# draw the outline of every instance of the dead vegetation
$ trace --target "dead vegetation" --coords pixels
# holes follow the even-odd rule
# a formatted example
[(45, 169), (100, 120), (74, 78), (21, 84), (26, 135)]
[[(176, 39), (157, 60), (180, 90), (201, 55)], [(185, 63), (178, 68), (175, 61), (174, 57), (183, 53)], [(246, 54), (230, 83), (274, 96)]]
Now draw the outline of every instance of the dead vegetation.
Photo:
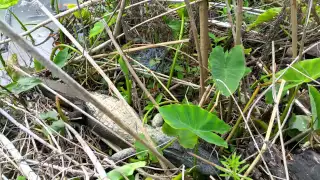
[[(318, 179), (319, 159), (319, 137), (320, 95), (318, 91), (320, 72), (316, 69), (320, 66), (319, 51), (319, 6), (317, 2), (289, 0), (274, 2), (239, 0), (220, 2), (195, 1), (133, 0), (106, 1), (95, 0), (70, 4), (55, 4), (54, 15), (38, 0), (30, 2), (49, 19), (25, 30), (19, 35), (4, 22), (0, 20), (0, 30), (7, 38), (0, 41), (1, 50), (10, 52), (8, 57), (0, 54), (2, 66), (12, 82), (1, 85), (0, 115), (0, 179), (174, 179), (279, 179)], [(47, 39), (54, 39), (51, 56), (44, 56), (39, 48), (30, 44), (36, 37), (36, 30), (51, 22), (59, 28)], [(30, 55), (33, 66), (24, 68), (20, 61), (31, 61), (10, 51), (11, 46), (18, 46)], [(23, 29), (28, 22), (20, 22)], [(296, 171), (305, 168), (304, 172)]]

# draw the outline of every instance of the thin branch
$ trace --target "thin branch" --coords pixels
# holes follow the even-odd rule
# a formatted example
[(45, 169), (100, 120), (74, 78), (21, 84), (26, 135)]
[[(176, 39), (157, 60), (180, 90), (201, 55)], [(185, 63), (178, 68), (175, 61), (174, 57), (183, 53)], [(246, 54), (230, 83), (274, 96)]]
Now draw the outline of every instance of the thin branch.
[[(189, 42), (189, 39), (181, 39), (183, 40), (170, 41), (161, 43), (153, 44), (148, 44), (144, 46), (131, 48), (127, 49), (123, 49), (123, 52), (127, 53), (132, 52), (134, 52), (146, 49), (160, 47), (170, 45), (178, 44), (182, 43), (186, 43)], [(106, 54), (100, 54), (92, 56), (93, 59), (94, 57), (94, 59), (106, 57), (112, 55), (118, 54), (118, 51), (116, 51)]]
[[(277, 120), (279, 132), (281, 145), (282, 154), (283, 158), (282, 156), (285, 171), (286, 179), (289, 180), (289, 176), (287, 164), (284, 143), (283, 139), (281, 123), (282, 123), (280, 117), (279, 113), (279, 109), (277, 106), (276, 110)], [(272, 41), (272, 81), (273, 85), (272, 92), (274, 100), (278, 100), (279, 103), (280, 101), (280, 99), (276, 99), (276, 92), (275, 83), (276, 83), (275, 79), (276, 69), (275, 52), (274, 41)], [(279, 92), (281, 98), (282, 91)]]
[(83, 150), (84, 150), (90, 159), (93, 164), (93, 165), (97, 171), (99, 175), (99, 177), (97, 178), (104, 180), (104, 179), (108, 179), (107, 175), (103, 167), (96, 156), (95, 155), (91, 149), (88, 145), (82, 138), (76, 130), (72, 128), (69, 124), (65, 123), (65, 126), (74, 134), (78, 141), (81, 145)]
[(260, 152), (253, 162), (251, 164), (247, 170), (244, 174), (244, 176), (248, 176), (252, 171), (253, 169), (259, 161), (263, 154), (267, 149), (267, 142), (269, 141), (274, 123), (275, 118), (278, 107), (281, 97), (282, 92), (285, 84), (285, 81), (281, 81), (280, 87), (276, 98), (275, 100), (275, 104), (270, 118), (268, 129), (266, 133), (265, 140), (264, 138), (264, 143), (260, 151)]
[(308, 10), (305, 23), (304, 26), (302, 38), (300, 42), (299, 57), (300, 61), (302, 58), (302, 54), (304, 47), (305, 40), (306, 36), (306, 32), (308, 24), (310, 17), (311, 12), (312, 10), (313, 4), (313, 0), (309, 0), (308, 6)]
[[(27, 162), (33, 165), (37, 165), (40, 167), (38, 167), (39, 169), (43, 167), (46, 167), (58, 170), (59, 171), (65, 171), (76, 175), (80, 175), (84, 176), (85, 174), (84, 172), (80, 170), (72, 169), (70, 167), (64, 168), (57, 165), (47, 163), (43, 162), (41, 162), (29, 159), (26, 159)], [(89, 172), (88, 176), (98, 177), (98, 175), (97, 174), (93, 172)]]
[[(19, 170), (27, 179), (32, 180), (41, 180), (41, 178), (32, 170), (28, 164), (21, 155), (20, 153), (15, 147), (12, 142), (8, 139), (0, 132), (0, 143), (1, 147), (7, 150), (13, 158), (19, 167)], [(2, 111), (1, 107), (0, 110)]]

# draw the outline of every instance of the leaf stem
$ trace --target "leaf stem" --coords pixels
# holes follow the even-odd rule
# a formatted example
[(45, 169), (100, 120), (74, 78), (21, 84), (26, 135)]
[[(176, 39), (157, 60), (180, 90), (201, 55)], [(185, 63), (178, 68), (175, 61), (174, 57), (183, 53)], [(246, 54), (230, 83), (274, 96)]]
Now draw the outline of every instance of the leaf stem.
[[(28, 31), (28, 29), (26, 27), (14, 13), (9, 9), (7, 10), (9, 11), (12, 16), (13, 14), (13, 16), (21, 26), (21, 27), (24, 31)], [(30, 39), (33, 45), (35, 44), (35, 40), (33, 38), (31, 34), (26, 35), (31, 38)]]
[[(236, 122), (226, 140), (227, 144), (228, 143), (235, 133), (243, 118), (244, 117), (240, 116), (239, 117)], [(245, 112), (248, 110), (254, 99), (258, 93), (260, 89), (260, 86), (258, 86), (253, 93), (245, 107), (243, 111), (243, 113), (247, 113)], [(223, 148), (222, 149), (223, 151)]]
[[(298, 91), (300, 86), (297, 86), (297, 88), (296, 86), (294, 90), (293, 88), (289, 90), (289, 101), (287, 103), (285, 108), (280, 117), (280, 120), (281, 124), (282, 124), (288, 113), (290, 109), (292, 103), (294, 103), (294, 100), (296, 95)], [(273, 132), (273, 136), (277, 134), (279, 129), (279, 128), (280, 127), (276, 126), (274, 131)]]
[(57, 50), (61, 47), (65, 47), (70, 49), (79, 54), (80, 54), (82, 53), (73, 47), (69, 45), (65, 44), (60, 44), (56, 46), (52, 49), (52, 51), (50, 55), (50, 60), (53, 61), (54, 57), (55, 54)]
[[(175, 53), (172, 65), (171, 66), (169, 78), (167, 84), (167, 86), (166, 86), (169, 90), (169, 88), (171, 84), (172, 79), (175, 67), (178, 56), (178, 54), (183, 44), (181, 43), (182, 44), (178, 45), (178, 47)], [(181, 23), (179, 36), (179, 40), (181, 40), (183, 36), (184, 28), (184, 26), (185, 18), (184, 13), (181, 18)]]

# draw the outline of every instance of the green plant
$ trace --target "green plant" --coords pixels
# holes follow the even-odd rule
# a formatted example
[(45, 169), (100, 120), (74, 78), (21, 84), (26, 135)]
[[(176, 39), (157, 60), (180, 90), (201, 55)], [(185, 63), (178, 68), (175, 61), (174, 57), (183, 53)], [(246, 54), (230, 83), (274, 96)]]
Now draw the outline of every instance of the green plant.
[(20, 0), (0, 0), (0, 9), (6, 9), (17, 4), (19, 1)]
[(220, 162), (224, 165), (223, 166), (229, 171), (224, 170), (226, 169), (221, 169), (224, 173), (225, 174), (220, 174), (220, 176), (225, 177), (233, 178), (235, 180), (239, 180), (243, 178), (244, 179), (249, 180), (252, 178), (244, 177), (240, 177), (239, 175), (250, 166), (247, 164), (245, 165), (246, 162), (244, 161), (245, 160), (241, 161), (241, 156), (236, 155), (236, 153), (233, 153), (230, 158), (229, 156), (228, 158), (224, 156), (224, 160)]
[(29, 90), (38, 85), (41, 83), (42, 83), (42, 81), (36, 78), (32, 77), (19, 77), (17, 80), (5, 86), (6, 89), (15, 94), (19, 94), (28, 90)]
[[(93, 27), (93, 28), (90, 29), (89, 34), (89, 38), (92, 39), (99, 35), (99, 34), (103, 33), (105, 28), (102, 21), (103, 20), (96, 22)], [(108, 21), (108, 26), (111, 26), (115, 24), (116, 22), (116, 18), (117, 16), (115, 15), (111, 16), (107, 11), (107, 14), (106, 12), (104, 16), (103, 14), (103, 18), (104, 18), (107, 23)], [(124, 14), (123, 16), (125, 16)]]
[(247, 31), (249, 31), (253, 28), (254, 28), (259, 25), (263, 23), (268, 22), (274, 19), (280, 12), (282, 8), (281, 8), (275, 7), (277, 8), (271, 8), (267, 10), (263, 13), (259, 15), (255, 21), (247, 27)]
[[(82, 8), (79, 13), (79, 10), (73, 13), (73, 14), (77, 19), (81, 19), (81, 18), (85, 21), (89, 20), (91, 16), (91, 15), (90, 11), (86, 8)], [(69, 9), (73, 8), (77, 6), (77, 4), (67, 4), (67, 8)]]
[(212, 33), (209, 32), (209, 37), (213, 40), (214, 44), (215, 45), (211, 45), (215, 47), (218, 46), (218, 43), (223, 41), (227, 38), (229, 38), (227, 36), (217, 37)]
[(26, 177), (24, 176), (17, 176), (16, 180), (26, 180)]
[(122, 87), (120, 88), (122, 91), (126, 100), (127, 100), (128, 104), (132, 104), (132, 94), (131, 96), (132, 92), (131, 93), (132, 85), (132, 81), (130, 79), (130, 75), (129, 70), (122, 58), (121, 55), (118, 60), (119, 63), (122, 71), (124, 73), (126, 85), (126, 90)]
[(91, 29), (90, 30), (89, 34), (89, 38), (93, 38), (95, 37), (104, 31), (104, 26), (102, 22), (100, 21), (99, 21), (95, 23), (93, 28)]
[[(306, 136), (308, 135), (300, 137), (299, 134), (301, 134), (310, 133), (310, 137), (311, 137), (315, 134), (313, 133), (318, 133), (320, 129), (320, 122), (318, 117), (320, 116), (320, 92), (314, 87), (309, 85), (309, 96), (311, 107), (311, 112), (312, 112), (311, 116), (303, 115), (297, 115), (293, 114), (291, 118), (289, 120), (288, 135), (293, 138), (298, 137), (299, 137), (299, 139), (295, 139), (300, 141), (300, 138), (308, 137)], [(307, 140), (307, 139), (308, 138), (304, 139)]]
[[(234, 47), (228, 52), (224, 52), (223, 48), (220, 46), (215, 47), (210, 54), (209, 59), (209, 68), (211, 72), (213, 78), (219, 91), (220, 91), (222, 95), (226, 96), (230, 96), (231, 94), (235, 92), (239, 85), (240, 81), (244, 75), (246, 70), (245, 61), (243, 50), (242, 46), (238, 45)], [(225, 87), (228, 86), (229, 90)]]
[[(137, 159), (140, 161), (147, 161), (151, 163), (157, 163), (158, 161), (158, 159), (150, 152), (148, 150), (143, 144), (138, 141), (137, 140), (134, 144), (136, 151), (137, 155)], [(143, 134), (139, 134), (140, 138), (145, 139), (144, 135)], [(161, 153), (163, 153), (160, 150), (158, 151)]]
[[(40, 118), (47, 121), (50, 125), (49, 131), (54, 132), (54, 131), (58, 133), (63, 134), (65, 133), (65, 122), (60, 118), (58, 113), (56, 111), (52, 110), (53, 111), (49, 111), (42, 113), (39, 114)], [(43, 128), (42, 131), (43, 134), (49, 138), (49, 136), (47, 130)]]
[(137, 162), (124, 165), (120, 167), (116, 168), (113, 170), (107, 173), (108, 178), (112, 180), (120, 180), (124, 179), (123, 176), (128, 177), (132, 176), (135, 170), (135, 169), (143, 167), (146, 165), (146, 162), (142, 161), (138, 162)]
[(210, 143), (220, 146), (227, 147), (227, 143), (219, 136), (214, 133), (218, 133), (223, 134), (230, 130), (230, 126), (221, 120), (215, 115), (205, 110), (198, 106), (192, 105), (182, 104), (184, 105), (177, 104), (173, 104), (160, 107), (159, 111), (163, 118), (165, 122), (162, 128), (164, 133), (170, 136), (176, 136), (183, 147), (188, 148), (193, 148), (198, 142), (198, 137), (199, 137)]
[[(180, 8), (182, 9), (177, 10), (177, 12), (181, 20), (180, 21), (178, 20), (169, 21), (168, 25), (173, 31), (175, 35), (179, 35), (178, 38), (178, 40), (181, 40), (183, 36), (184, 32), (184, 27), (185, 21), (187, 17), (187, 13), (185, 8)], [(172, 64), (170, 70), (169, 78), (167, 84), (167, 88), (169, 88), (171, 84), (172, 79), (173, 75), (175, 69), (176, 71), (176, 65), (178, 57), (179, 52), (182, 47), (183, 44), (182, 43), (179, 45), (178, 46), (174, 56)], [(181, 6), (180, 4), (175, 4), (177, 5), (172, 5), (173, 9), (174, 8)], [(178, 26), (179, 28), (179, 34), (177, 32), (178, 30)]]
[[(292, 68), (287, 69), (277, 72), (275, 76), (278, 78), (282, 73), (284, 75), (280, 78), (286, 81), (286, 84), (282, 95), (284, 96), (287, 91), (292, 88), (302, 85), (302, 84), (311, 82), (314, 79), (316, 79), (320, 77), (320, 70), (319, 72), (318, 68), (320, 65), (320, 58), (314, 58), (316, 59), (312, 59), (301, 61), (300, 61), (292, 65)], [(273, 102), (272, 94), (271, 89), (266, 95), (266, 102), (270, 104)], [(271, 79), (267, 81), (267, 82), (271, 83)], [(266, 78), (265, 77), (264, 75), (261, 79), (262, 79)], [(278, 88), (278, 86), (275, 87)]]

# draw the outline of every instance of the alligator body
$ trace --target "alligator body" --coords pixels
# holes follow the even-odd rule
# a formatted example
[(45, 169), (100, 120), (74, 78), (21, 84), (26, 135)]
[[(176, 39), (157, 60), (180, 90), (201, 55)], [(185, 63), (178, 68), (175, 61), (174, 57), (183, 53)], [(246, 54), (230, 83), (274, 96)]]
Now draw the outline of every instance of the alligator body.
[[(107, 139), (111, 142), (124, 149), (128, 148), (128, 145), (126, 143), (122, 143), (120, 139), (111, 135), (113, 134), (108, 131), (111, 130), (122, 137), (122, 138), (131, 143), (134, 143), (135, 141), (129, 134), (124, 131), (107, 116), (94, 106), (90, 103), (84, 101), (82, 95), (76, 93), (70, 88), (66, 84), (51, 80), (46, 79), (42, 79), (43, 83), (58, 92), (63, 96), (75, 103), (81, 107), (102, 123), (100, 125), (89, 120), (84, 123), (103, 138)], [(102, 102), (111, 111), (130, 127), (139, 133), (138, 126), (135, 120), (129, 112), (123, 107), (122, 102), (115, 98), (107, 95), (95, 92), (92, 92), (92, 95)], [(188, 168), (193, 167), (193, 157), (188, 154), (188, 152), (192, 152), (192, 150), (188, 150), (180, 146), (179, 142), (175, 142), (169, 147), (164, 151), (164, 156), (177, 166), (181, 166), (183, 164)], [(167, 143), (173, 138), (166, 135), (162, 132), (161, 127), (153, 127), (149, 125), (145, 125), (145, 128), (151, 137), (158, 145)], [(220, 164), (216, 157), (214, 153), (208, 149), (204, 143), (200, 143), (198, 149), (199, 155), (204, 158), (211, 161), (216, 164)], [(201, 173), (209, 175), (217, 175), (218, 170), (214, 168), (210, 165), (205, 164), (199, 160), (197, 160), (198, 169)], [(50, 92), (41, 89), (45, 95), (50, 98), (54, 98)], [(103, 123), (104, 127), (100, 127)], [(75, 111), (73, 114), (77, 114)]]

